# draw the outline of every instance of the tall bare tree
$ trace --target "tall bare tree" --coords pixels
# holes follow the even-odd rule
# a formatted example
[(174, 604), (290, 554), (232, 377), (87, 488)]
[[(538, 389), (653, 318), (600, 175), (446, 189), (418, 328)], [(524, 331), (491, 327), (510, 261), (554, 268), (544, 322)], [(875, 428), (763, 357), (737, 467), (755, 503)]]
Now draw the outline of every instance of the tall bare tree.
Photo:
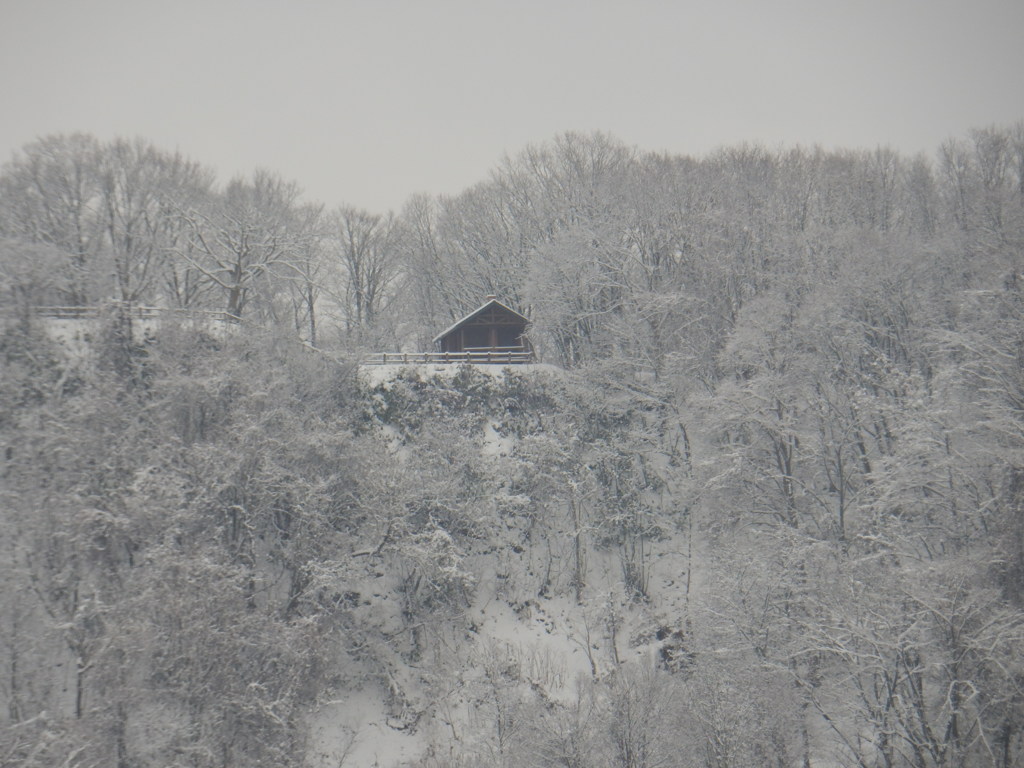
[(289, 265), (316, 234), (304, 226), (307, 222), (297, 214), (300, 191), (298, 186), (266, 171), (256, 171), (250, 180), (238, 177), (229, 182), (226, 188), (205, 206), (184, 211), (182, 216), (191, 233), (186, 246), (180, 244), (175, 252), (195, 267), (222, 295), (224, 309), (231, 317), (240, 318), (254, 301), (267, 313), (272, 314), (273, 295), (283, 274)]
[(346, 205), (334, 212), (332, 219), (333, 238), (337, 256), (344, 273), (344, 311), (346, 327), (350, 332), (374, 325), (389, 299), (389, 292), (399, 276), (399, 264), (396, 257), (397, 245), (397, 225), (393, 215), (376, 215)]
[(182, 224), (178, 210), (195, 204), (210, 189), (213, 174), (179, 154), (163, 152), (141, 139), (133, 140), (118, 139), (103, 148), (99, 164), (103, 225), (110, 254), (118, 297), (123, 302), (136, 302), (151, 295), (154, 281)]
[(74, 305), (85, 305), (95, 300), (102, 289), (103, 277), (99, 272), (97, 263), (104, 235), (99, 164), (101, 146), (94, 137), (84, 134), (46, 136), (28, 145), (5, 166), (0, 181), (0, 231), (9, 236), (33, 242), (51, 244), (69, 255), (67, 263), (62, 269), (61, 292), (65, 301)]

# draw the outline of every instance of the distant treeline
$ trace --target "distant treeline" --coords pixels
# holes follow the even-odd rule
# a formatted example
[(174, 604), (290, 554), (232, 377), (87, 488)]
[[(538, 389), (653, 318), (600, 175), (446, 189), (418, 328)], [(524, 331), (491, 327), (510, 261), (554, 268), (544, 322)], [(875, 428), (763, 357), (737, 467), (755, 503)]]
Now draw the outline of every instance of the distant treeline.
[(971, 289), (981, 267), (1013, 272), (1006, 260), (1019, 244), (1021, 199), (1024, 194), (1024, 123), (1008, 128), (986, 128), (944, 143), (934, 157), (905, 157), (890, 149), (825, 151), (817, 148), (771, 150), (754, 144), (727, 148), (700, 159), (642, 152), (603, 134), (566, 134), (505, 159), (479, 184), (454, 197), (413, 196), (399, 213), (377, 215), (347, 205), (333, 210), (302, 199), (299, 185), (262, 170), (221, 184), (199, 163), (139, 139), (103, 142), (84, 134), (50, 136), (25, 146), (0, 172), (0, 235), (6, 237), (6, 271), (17, 270), (15, 251), (32, 243), (32, 302), (91, 307), (109, 299), (156, 306), (218, 310), (259, 323), (289, 324), (312, 343), (361, 342), (387, 349), (426, 343), (435, 331), (494, 294), (533, 317), (535, 341), (553, 361), (568, 365), (625, 350), (658, 371), (673, 351), (696, 355), (703, 370), (751, 299), (776, 294), (795, 304), (810, 289), (842, 278), (842, 269), (887, 252), (929, 254), (951, 289)]

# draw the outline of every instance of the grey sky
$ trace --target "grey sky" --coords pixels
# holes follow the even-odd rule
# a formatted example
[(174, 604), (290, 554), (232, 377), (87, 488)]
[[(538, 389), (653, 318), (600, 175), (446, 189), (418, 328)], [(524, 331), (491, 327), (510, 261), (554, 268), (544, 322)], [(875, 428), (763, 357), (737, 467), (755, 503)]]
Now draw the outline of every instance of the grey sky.
[(414, 192), (455, 193), (486, 177), (501, 157), (569, 130), (604, 131), (643, 149), (698, 155), (741, 141), (858, 148), (888, 145), (907, 152), (933, 152), (944, 139), (990, 124), (1004, 125), (1024, 118), (1024, 2), (1020, 0), (723, 0), (699, 2), (576, 0), (365, 0), (0, 0), (0, 160), (40, 135), (85, 131), (100, 137), (141, 136), (215, 168), (221, 181), (259, 167), (279, 172), (328, 205), (349, 203), (376, 211), (397, 208)]

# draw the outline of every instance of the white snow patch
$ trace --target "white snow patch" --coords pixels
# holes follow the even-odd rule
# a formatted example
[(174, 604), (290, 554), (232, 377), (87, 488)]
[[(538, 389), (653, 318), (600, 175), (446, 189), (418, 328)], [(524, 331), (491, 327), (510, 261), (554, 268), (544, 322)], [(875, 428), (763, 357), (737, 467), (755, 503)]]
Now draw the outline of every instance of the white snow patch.
[(498, 424), (493, 421), (488, 421), (485, 425), (484, 430), (483, 443), (481, 451), (484, 456), (506, 456), (511, 455), (515, 447), (515, 441), (512, 437), (507, 435), (503, 436), (497, 430)]
[(492, 652), (501, 652), (518, 672), (523, 681), (542, 688), (552, 699), (570, 698), (573, 694), (575, 682), (580, 676), (590, 676), (590, 666), (586, 652), (585, 637), (578, 627), (574, 616), (580, 609), (567, 597), (528, 603), (516, 610), (503, 601), (494, 601), (480, 609), (478, 629), (480, 640), (478, 647), (491, 646)]
[(474, 363), (470, 364), (407, 364), (359, 365), (357, 374), (361, 383), (371, 388), (386, 386), (397, 378), (417, 380), (423, 382), (433, 379), (451, 379), (458, 375), (467, 365), (475, 372), (490, 376), (495, 379), (502, 379), (510, 374), (521, 373), (560, 373), (561, 369), (556, 366), (540, 363), (511, 365)]
[(421, 736), (400, 729), (400, 724), (390, 720), (383, 703), (384, 691), (370, 685), (362, 690), (346, 692), (346, 698), (325, 702), (312, 714), (313, 764), (317, 768), (385, 768), (416, 759), (422, 754), (426, 746)]

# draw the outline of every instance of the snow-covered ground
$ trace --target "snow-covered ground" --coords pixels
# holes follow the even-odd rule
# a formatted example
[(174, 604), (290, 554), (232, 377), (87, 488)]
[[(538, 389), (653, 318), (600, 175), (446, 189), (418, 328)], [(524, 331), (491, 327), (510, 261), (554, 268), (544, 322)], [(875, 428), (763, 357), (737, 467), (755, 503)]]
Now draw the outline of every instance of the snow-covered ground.
[[(399, 671), (404, 694), (423, 710), (413, 729), (389, 712), (388, 693), (378, 681), (355, 687), (322, 706), (314, 715), (315, 753), (328, 765), (393, 767), (411, 763), (426, 753), (447, 748), (453, 754), (486, 753), (481, 734), (494, 733), (494, 670), (498, 670), (502, 685), (519, 692), (524, 700), (538, 699), (569, 705), (578, 694), (579, 679), (605, 678), (624, 662), (648, 662), (669, 643), (678, 642), (689, 607), (691, 557), (690, 530), (673, 531), (653, 549), (647, 564), (649, 601), (630, 601), (623, 592), (623, 568), (617, 548), (586, 547), (585, 589), (580, 602), (566, 585), (570, 582), (570, 515), (553, 508), (544, 533), (535, 533), (528, 546), (518, 546), (523, 531), (493, 532), (493, 549), (466, 555), (461, 567), (472, 573), (476, 582), (473, 601), (451, 631), (456, 635), (440, 641), (422, 670), (406, 663)], [(417, 365), (362, 365), (357, 373), (379, 414), (391, 414), (387, 401), (397, 396), (398, 412), (423, 396), (421, 384), (445, 392), (463, 380), (480, 387), (480, 375), (489, 378), (488, 394), (500, 393), (506, 381), (565, 376), (561, 369), (548, 365)], [(477, 435), (465, 435), (477, 445), (484, 463), (499, 478), (518, 449), (518, 438), (503, 427), (502, 414), (483, 407)], [(410, 452), (402, 425), (383, 421), (378, 425), (380, 438), (394, 455)], [(560, 586), (550, 589), (540, 586), (548, 581)], [(442, 686), (435, 679), (439, 673), (446, 677)]]
[(409, 380), (414, 379), (424, 382), (432, 379), (449, 380), (458, 376), (466, 367), (495, 379), (502, 379), (511, 374), (543, 374), (558, 375), (562, 369), (549, 364), (538, 363), (510, 365), (504, 364), (484, 364), (480, 363), (464, 364), (425, 363), (416, 364), (360, 365), (358, 371), (359, 380), (366, 386), (372, 388), (380, 386), (387, 387), (389, 383), (399, 378)]

